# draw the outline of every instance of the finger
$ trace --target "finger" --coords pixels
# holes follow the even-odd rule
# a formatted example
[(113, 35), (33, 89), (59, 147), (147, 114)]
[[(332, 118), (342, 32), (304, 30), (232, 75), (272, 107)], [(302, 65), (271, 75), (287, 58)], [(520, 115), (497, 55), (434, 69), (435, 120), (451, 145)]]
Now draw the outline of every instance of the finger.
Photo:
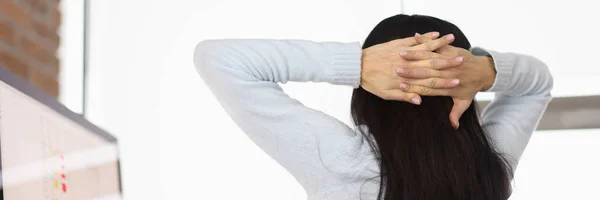
[(450, 45), (445, 45), (447, 46), (443, 46), (439, 48), (434, 52), (442, 54), (447, 54), (451, 52), (453, 54), (457, 56), (458, 54), (459, 56), (459, 52), (453, 49), (453, 48), (457, 48)]
[(459, 124), (459, 122), (460, 118), (464, 112), (468, 109), (472, 101), (473, 100), (455, 100), (449, 118), (450, 116), (450, 121), (456, 130), (457, 128), (458, 130), (460, 122)]
[(398, 76), (405, 78), (420, 79), (436, 77), (443, 77), (444, 73), (440, 71), (434, 69), (426, 68), (417, 68), (401, 67), (396, 69), (396, 72)]
[(463, 62), (463, 58), (464, 57), (460, 56), (459, 57), (452, 59), (448, 59), (436, 58), (423, 60), (407, 62), (405, 65), (408, 67), (415, 68), (423, 68), (438, 69), (442, 69), (459, 66)]
[(436, 39), (439, 37), (439, 32), (431, 32), (429, 33), (424, 35), (418, 34), (420, 33), (415, 33), (415, 40), (420, 44)]
[(403, 59), (408, 60), (423, 60), (437, 58), (452, 58), (452, 57), (435, 52), (427, 51), (416, 51), (404, 50), (400, 52), (400, 55)]
[(433, 78), (429, 78), (427, 79), (409, 79), (400, 84), (400, 89), (404, 89), (408, 88), (408, 85), (415, 85), (419, 86), (428, 87), (434, 89), (452, 88), (458, 86), (460, 82), (459, 79), (451, 79)]
[(418, 94), (414, 93), (408, 93), (401, 90), (387, 90), (389, 91), (385, 91), (382, 95), (379, 95), (379, 97), (385, 100), (389, 100), (402, 101), (418, 105), (420, 105), (422, 101), (421, 97)]
[(429, 32), (422, 35), (424, 37), (422, 38), (428, 39), (432, 39), (430, 40), (437, 39), (440, 35), (440, 33), (438, 32), (433, 31), (435, 32)]
[(449, 34), (441, 38), (433, 40), (411, 47), (410, 50), (433, 51), (443, 46), (448, 45), (453, 42), (455, 38), (453, 34)]
[(408, 86), (403, 89), (401, 89), (405, 92), (410, 93), (414, 93), (425, 96), (449, 96), (450, 92), (450, 89), (435, 89), (427, 87), (416, 85), (412, 85), (408, 84)]
[(420, 44), (424, 43), (424, 39), (425, 40), (422, 35), (418, 34), (420, 33), (415, 33), (415, 37), (414, 35), (416, 41)]
[[(406, 37), (408, 38), (398, 39), (390, 41), (391, 44), (397, 47), (409, 47), (414, 46), (420, 44), (416, 39), (415, 37)], [(428, 38), (436, 39), (440, 36), (439, 32), (429, 32), (423, 35)]]

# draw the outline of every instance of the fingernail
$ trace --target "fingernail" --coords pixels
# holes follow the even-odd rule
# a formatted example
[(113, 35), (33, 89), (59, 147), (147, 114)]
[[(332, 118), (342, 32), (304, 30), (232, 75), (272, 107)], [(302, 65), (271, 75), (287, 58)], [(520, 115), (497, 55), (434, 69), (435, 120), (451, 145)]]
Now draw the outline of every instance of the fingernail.
[(405, 89), (409, 86), (405, 83), (401, 83), (400, 86), (400, 88)]
[(453, 40), (454, 39), (454, 35), (452, 34), (449, 35), (445, 37), (447, 38), (445, 39), (449, 40)]
[(456, 126), (457, 130), (460, 125), (459, 121), (458, 123), (457, 121), (457, 128)]
[(398, 68), (397, 67), (396, 72), (400, 74), (404, 73), (405, 70), (402, 68)]
[(400, 54), (402, 56), (406, 56), (407, 54), (407, 52), (405, 51), (401, 51)]
[(434, 37), (438, 37), (440, 33), (439, 32), (435, 32), (431, 35)]
[(422, 36), (418, 33), (415, 33), (416, 38), (417, 37), (421, 37)]
[(413, 98), (412, 101), (414, 104), (420, 105), (421, 102), (420, 101), (418, 98)]
[(454, 85), (458, 85), (460, 82), (460, 80), (458, 79), (454, 79), (450, 82)]
[(458, 62), (462, 62), (464, 58), (463, 56), (459, 56), (461, 57), (457, 57), (455, 60)]

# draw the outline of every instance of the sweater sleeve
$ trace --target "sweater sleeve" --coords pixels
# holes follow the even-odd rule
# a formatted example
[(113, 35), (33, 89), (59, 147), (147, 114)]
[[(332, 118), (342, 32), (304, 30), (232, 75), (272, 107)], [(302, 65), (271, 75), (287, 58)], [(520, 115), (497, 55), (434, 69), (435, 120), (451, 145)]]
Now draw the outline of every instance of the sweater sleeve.
[(521, 156), (525, 149), (532, 134), (535, 130), (548, 104), (551, 100), (551, 90), (553, 86), (553, 79), (547, 66), (541, 61), (533, 57), (511, 53), (501, 53), (480, 48), (473, 48), (471, 51), (476, 55), (485, 55), (492, 56), (495, 66), (497, 72), (496, 79), (493, 85), (487, 92), (495, 92), (495, 98), (489, 105), (484, 108), (481, 114), (482, 120), (482, 125), (494, 142), (498, 151), (506, 156), (512, 168), (515, 169)]
[(285, 83), (289, 81), (302, 82), (321, 82), (358, 87), (360, 80), (361, 49), (358, 43), (313, 42), (298, 40), (208, 40), (197, 44), (194, 54), (194, 63), (202, 79), (211, 90), (228, 114), (250, 139), (294, 176), (307, 191), (315, 191), (320, 177), (327, 172), (330, 166), (336, 164), (330, 158), (338, 158), (346, 150), (358, 149), (361, 140), (352, 129), (340, 121), (319, 111), (311, 109), (286, 95), (278, 83)]

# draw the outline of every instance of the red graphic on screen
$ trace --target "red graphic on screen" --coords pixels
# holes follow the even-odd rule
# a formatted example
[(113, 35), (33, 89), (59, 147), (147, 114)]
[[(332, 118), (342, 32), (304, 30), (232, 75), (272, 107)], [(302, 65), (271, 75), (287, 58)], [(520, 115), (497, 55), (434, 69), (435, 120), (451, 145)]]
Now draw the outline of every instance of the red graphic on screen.
[(60, 176), (61, 180), (59, 181), (62, 182), (62, 191), (63, 193), (67, 193), (67, 187), (65, 170), (64, 161), (64, 155), (61, 154), (60, 156), (61, 162), (61, 166), (62, 172)]
[[(59, 193), (67, 194), (67, 187), (68, 189), (66, 177), (65, 161), (65, 157), (63, 154), (59, 154), (55, 151), (52, 152), (54, 158), (60, 158), (60, 168), (56, 168), (53, 175), (54, 179), (54, 188), (56, 192), (61, 192)], [(57, 197), (56, 200), (60, 200)]]

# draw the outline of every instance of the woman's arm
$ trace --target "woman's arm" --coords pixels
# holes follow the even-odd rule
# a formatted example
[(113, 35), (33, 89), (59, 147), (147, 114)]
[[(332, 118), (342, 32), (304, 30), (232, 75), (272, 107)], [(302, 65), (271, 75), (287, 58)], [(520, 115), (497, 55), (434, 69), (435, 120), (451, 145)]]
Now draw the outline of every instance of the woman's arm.
[(321, 82), (356, 87), (360, 84), (361, 62), (361, 49), (358, 43), (323, 43), (295, 40), (212, 40), (199, 43), (194, 51), (194, 61), (198, 72), (229, 115), (250, 138), (255, 143), (293, 175), (307, 191), (315, 191), (318, 180), (327, 170), (321, 161), (326, 162), (328, 168), (334, 168), (336, 163), (327, 161), (344, 153), (350, 154), (359, 149), (360, 139), (353, 130), (341, 122), (319, 111), (311, 109), (285, 94), (277, 83), (285, 83), (289, 81), (311, 82)]
[[(277, 83), (285, 83), (289, 81), (304, 82), (327, 82), (333, 84), (350, 86), (356, 88), (359, 84), (370, 92), (385, 99), (411, 102), (417, 95), (413, 93), (406, 93), (401, 90), (401, 78), (396, 75), (395, 69), (407, 63), (400, 56), (400, 51), (408, 49), (431, 51), (452, 42), (453, 38), (436, 39), (435, 33), (427, 33), (433, 40), (425, 44), (420, 44), (413, 38), (398, 39), (362, 50), (358, 43), (315, 42), (298, 40), (215, 40), (205, 41), (198, 44), (194, 53), (194, 61), (198, 72), (229, 115), (250, 138), (268, 154), (291, 173), (304, 187), (308, 192), (316, 190), (321, 177), (333, 170), (344, 170), (352, 168), (352, 163), (363, 146), (362, 136), (343, 123), (319, 111), (311, 109), (285, 94)], [(440, 59), (436, 68), (452, 67), (461, 63)], [(452, 87), (451, 80), (440, 79), (436, 87)], [(425, 81), (426, 85), (433, 85)]]
[(548, 104), (551, 100), (551, 90), (553, 86), (553, 79), (548, 68), (542, 61), (530, 56), (511, 53), (501, 53), (493, 51), (487, 51), (481, 48), (473, 48), (471, 51), (476, 55), (489, 55), (493, 58), (496, 71), (496, 78), (493, 85), (487, 92), (495, 92), (495, 99), (483, 110), (482, 115), (483, 126), (494, 141), (499, 151), (510, 156), (509, 161), (514, 169), (517, 165), (520, 158), (529, 140), (531, 135), (535, 130)]

